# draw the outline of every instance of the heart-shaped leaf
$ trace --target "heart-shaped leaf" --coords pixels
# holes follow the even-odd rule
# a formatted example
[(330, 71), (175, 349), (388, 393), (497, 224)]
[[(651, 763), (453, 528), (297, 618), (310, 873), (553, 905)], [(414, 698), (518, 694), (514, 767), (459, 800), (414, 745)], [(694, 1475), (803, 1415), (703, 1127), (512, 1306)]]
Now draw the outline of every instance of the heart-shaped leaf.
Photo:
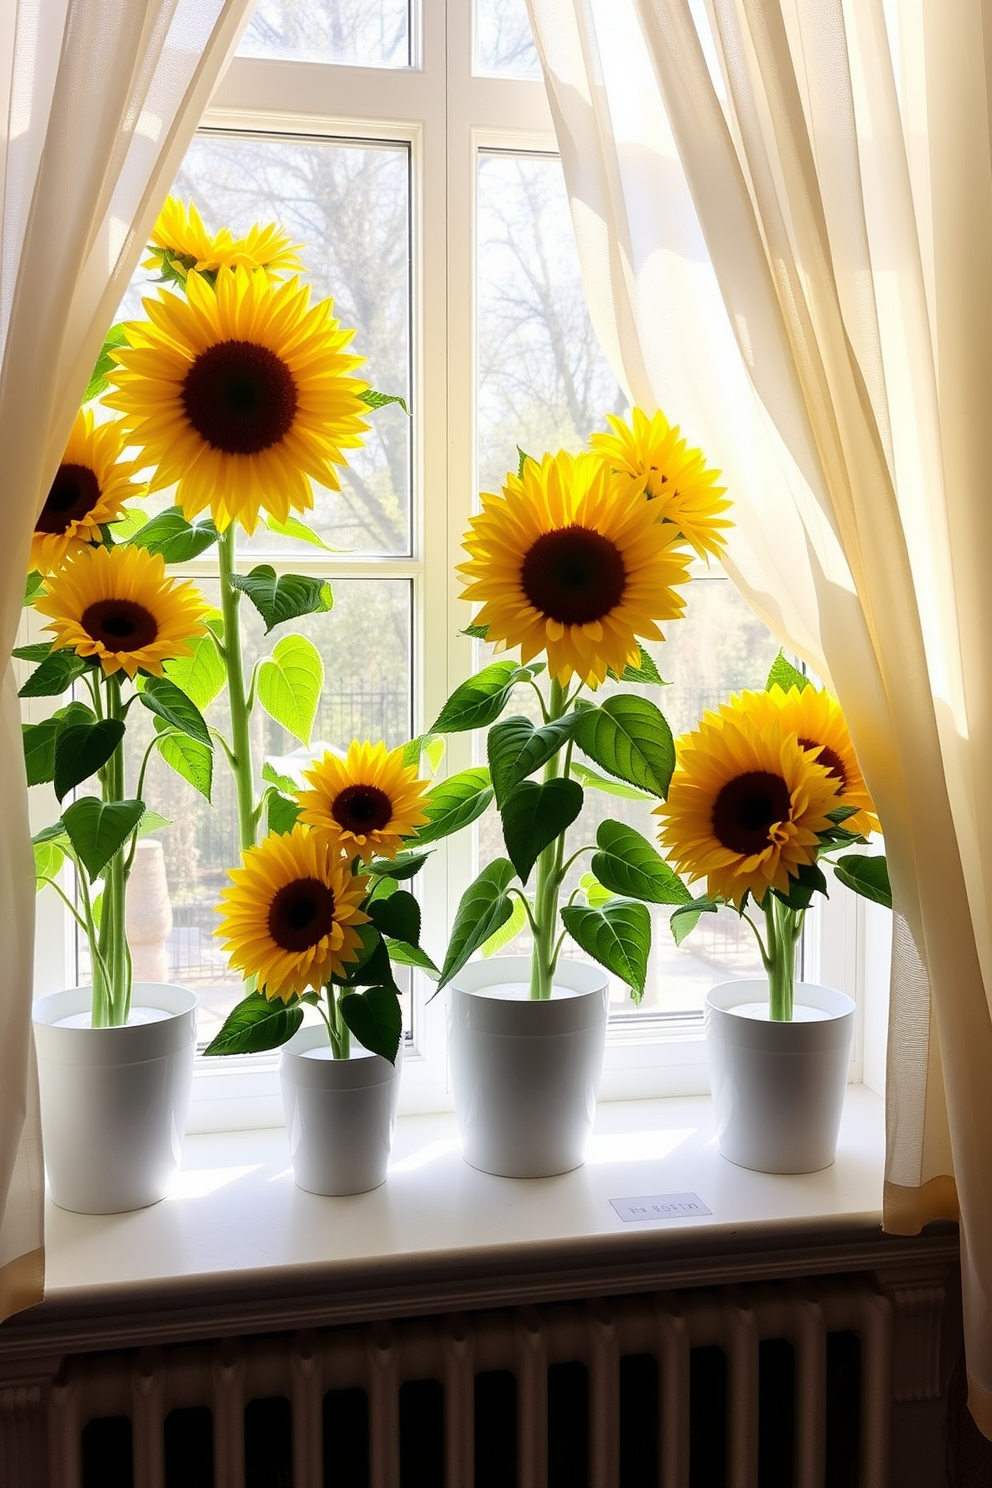
[(353, 988), (381, 985), (391, 989), (395, 995), (399, 997), (399, 990), (394, 979), (388, 950), (381, 935), (371, 926), (362, 926), (362, 930), (374, 936), (374, 942), (370, 953), (364, 956), (358, 964), (345, 963), (346, 976), (331, 978), (339, 986)]
[(351, 1032), (368, 1051), (395, 1063), (402, 1032), (402, 1013), (399, 1001), (394, 991), (387, 987), (374, 986), (363, 992), (347, 992), (341, 997), (339, 1006), (344, 1021)]
[(55, 761), (55, 741), (61, 727), (60, 719), (53, 717), (34, 725), (22, 724), (22, 739), (27, 780), (29, 786), (50, 782), (54, 779)]
[(226, 682), (226, 668), (213, 633), (208, 633), (190, 642), (191, 652), (189, 656), (174, 658), (164, 664), (165, 676), (173, 683), (202, 711), (222, 692)]
[(260, 664), (257, 675), (257, 695), (262, 706), (273, 719), (304, 744), (309, 744), (324, 678), (323, 662), (314, 644), (300, 634), (289, 634), (276, 643), (271, 656)]
[(789, 662), (781, 650), (773, 662), (768, 675), (765, 686), (766, 690), (770, 690), (772, 686), (777, 685), (784, 691), (788, 691), (792, 688), (802, 691), (811, 685), (809, 678)]
[(292, 831), (298, 819), (301, 808), (296, 800), (273, 787), (266, 792), (266, 813), (268, 830), (281, 835)]
[(458, 687), (448, 700), (428, 732), (433, 733), (459, 732), (487, 726), (499, 717), (517, 683), (536, 676), (543, 668), (543, 664), (531, 664), (523, 667), (510, 659), (489, 664), (473, 677)]
[(515, 895), (512, 900), (513, 908), (510, 918), (481, 945), (480, 950), (483, 957), (489, 958), (512, 942), (527, 924), (527, 913), (523, 899)]
[(373, 858), (369, 864), (363, 867), (362, 871), (373, 876), (386, 877), (401, 881), (414, 877), (433, 852), (404, 851), (397, 854), (395, 859)]
[(597, 764), (607, 771), (632, 785), (645, 789), (662, 799), (666, 796), (675, 761), (674, 743), (669, 725), (656, 705), (640, 695), (622, 693), (609, 698), (599, 708), (583, 708), (574, 736), (581, 749)]
[(433, 787), (424, 800), (423, 810), (430, 820), (418, 830), (413, 841), (418, 844), (440, 840), (475, 820), (486, 810), (494, 796), (488, 770), (483, 767), (475, 767), (455, 775)]
[(584, 792), (577, 782), (563, 778), (555, 778), (542, 783), (526, 780), (515, 786), (505, 800), (500, 814), (507, 853), (524, 885), (540, 853), (572, 824), (581, 810)]
[(230, 577), (232, 585), (246, 594), (264, 620), (267, 634), (277, 625), (309, 614), (329, 612), (334, 605), (330, 583), (324, 579), (288, 574), (277, 575), (272, 565), (259, 565), (246, 575), (235, 574)]
[(34, 855), (37, 886), (39, 890), (44, 887), (47, 880), (54, 880), (57, 876), (65, 859), (65, 853), (57, 842), (34, 843)]
[(128, 839), (145, 814), (144, 802), (134, 799), (106, 803), (96, 797), (82, 797), (64, 810), (62, 819), (76, 855), (88, 872), (91, 882), (95, 880)]
[(71, 649), (59, 649), (50, 653), (41, 663), (32, 675), (19, 690), (18, 696), (27, 698), (62, 695), (70, 685), (86, 671), (87, 663)]
[(506, 891), (515, 876), (512, 864), (505, 859), (496, 859), (484, 868), (462, 896), (457, 911), (450, 941), (438, 985), (438, 990), (449, 982), (466, 963), (475, 950), (490, 938), (512, 915), (513, 905)]
[(581, 717), (580, 713), (574, 713), (538, 728), (526, 717), (516, 716), (494, 723), (487, 736), (487, 752), (491, 777), (499, 810), (512, 788), (554, 757), (572, 735)]
[(138, 696), (145, 707), (169, 724), (207, 748), (212, 748), (212, 740), (204, 718), (195, 704), (175, 683), (164, 677), (148, 677), (143, 679)]
[(649, 842), (632, 827), (608, 818), (600, 824), (597, 833), (597, 844), (601, 850), (591, 859), (591, 869), (599, 883), (615, 893), (654, 903), (665, 904), (685, 904), (692, 896), (679, 877)]
[(702, 913), (715, 913), (724, 905), (722, 900), (701, 896), (674, 910), (670, 918), (670, 925), (676, 945), (680, 946), (695, 927)]
[(619, 798), (646, 801), (650, 801), (654, 799), (650, 793), (625, 784), (618, 780), (602, 775), (587, 765), (573, 759), (570, 766), (570, 775), (578, 780), (584, 787), (594, 789)]
[(435, 980), (439, 977), (438, 968), (422, 948), (391, 937), (385, 937), (384, 941), (391, 961), (395, 963), (423, 970)]
[(124, 736), (125, 728), (123, 721), (112, 719), (99, 720), (61, 727), (55, 742), (54, 787), (60, 803), (71, 789), (91, 776), (111, 758)]
[(281, 1046), (296, 1032), (303, 1020), (303, 1009), (297, 1006), (288, 1007), (280, 1000), (270, 1001), (256, 991), (236, 1005), (204, 1052), (219, 1055), (257, 1053)]
[(211, 801), (213, 761), (213, 751), (197, 740), (176, 732), (163, 720), (156, 718), (156, 727), (166, 730), (157, 740), (158, 751), (165, 762), (209, 801)]
[(131, 538), (131, 545), (141, 547), (155, 554), (161, 554), (167, 564), (183, 563), (197, 556), (218, 541), (219, 533), (213, 522), (209, 520), (194, 525), (187, 520), (180, 509), (173, 507), (148, 520)]
[(885, 856), (863, 856), (859, 854), (846, 854), (833, 864), (835, 875), (840, 882), (863, 897), (891, 909), (892, 905), (892, 893)]
[(46, 659), (52, 652), (53, 641), (49, 640), (18, 647), (13, 649), (11, 654), (14, 658), (36, 664)]
[(651, 943), (651, 917), (646, 905), (627, 899), (616, 898), (601, 907), (567, 906), (561, 911), (563, 924), (580, 948), (629, 986), (635, 1002), (639, 1004), (643, 996)]
[(415, 946), (419, 943), (421, 927), (421, 912), (419, 903), (409, 891), (398, 890), (388, 897), (375, 900), (368, 909), (372, 922), (382, 935), (395, 938)]

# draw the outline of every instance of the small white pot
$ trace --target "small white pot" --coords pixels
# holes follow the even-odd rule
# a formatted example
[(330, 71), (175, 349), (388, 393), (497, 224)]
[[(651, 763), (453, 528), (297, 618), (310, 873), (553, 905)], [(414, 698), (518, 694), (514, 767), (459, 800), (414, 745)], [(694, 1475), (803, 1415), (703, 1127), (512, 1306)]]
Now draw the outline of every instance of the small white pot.
[(528, 995), (530, 960), (524, 955), (469, 963), (451, 982), (449, 1055), (455, 1105), (466, 1161), (484, 1171), (506, 1177), (545, 1177), (568, 1171), (583, 1164), (595, 1114), (605, 1043), (608, 997), (608, 973), (593, 963), (559, 961), (551, 999), (533, 1002)]
[(305, 1025), (283, 1047), (280, 1068), (281, 1089), (295, 1182), (300, 1188), (319, 1195), (336, 1196), (361, 1193), (378, 1187), (385, 1181), (395, 1122), (402, 1057), (402, 1042), (395, 1064), (354, 1045), (349, 1059), (333, 1059), (324, 1025)]
[(795, 1017), (789, 1022), (772, 1022), (768, 1015), (768, 985), (764, 980), (742, 980), (716, 985), (706, 996), (704, 1007), (708, 1060), (720, 1153), (739, 1166), (770, 1173), (793, 1174), (820, 1170), (834, 1161), (847, 1080), (855, 1014), (854, 1000), (835, 989), (802, 982), (795, 985)]
[(90, 1028), (91, 987), (80, 987), (45, 996), (33, 1004), (33, 1021), (38, 1063), (45, 1159), (52, 1199), (60, 1207), (80, 1213), (116, 1213), (144, 1207), (164, 1198), (179, 1170), (195, 1053), (197, 997), (187, 989), (167, 984), (136, 982), (133, 987), (131, 1019), (124, 1027)]

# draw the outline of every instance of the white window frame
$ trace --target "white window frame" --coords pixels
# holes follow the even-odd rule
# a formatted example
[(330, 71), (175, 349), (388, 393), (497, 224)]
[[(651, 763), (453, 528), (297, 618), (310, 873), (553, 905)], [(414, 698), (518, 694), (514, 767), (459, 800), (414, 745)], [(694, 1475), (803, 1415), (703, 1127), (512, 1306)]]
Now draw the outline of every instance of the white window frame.
[[(474, 75), (471, 0), (424, 0), (423, 10), (412, 0), (412, 67), (379, 69), (234, 57), (202, 121), (202, 129), (406, 143), (410, 151), (412, 407), (413, 435), (411, 557), (292, 556), (293, 568), (336, 578), (405, 578), (413, 584), (413, 731), (422, 731), (472, 666), (472, 643), (457, 634), (468, 619), (455, 572), (477, 488), (475, 219), (478, 152), (488, 149), (558, 153), (543, 81)], [(701, 1015), (655, 1016), (611, 1030), (600, 1096), (607, 1100), (705, 1092), (707, 1085)], [(236, 1061), (198, 1057), (189, 1130), (221, 1130), (282, 1124), (277, 1054)], [(412, 1112), (452, 1109), (445, 1050), (445, 1001), (420, 974), (414, 976), (414, 1044), (405, 1051), (400, 1109)], [(808, 942), (806, 976), (861, 995), (865, 914), (860, 900), (838, 893), (823, 907)], [(445, 945), (458, 896), (473, 875), (473, 834), (465, 832), (440, 846), (423, 872), (424, 944), (435, 949)], [(75, 951), (71, 920), (53, 892), (39, 895), (36, 979), (38, 994), (69, 984)], [(445, 766), (451, 772), (471, 765), (472, 736), (456, 735), (449, 740)], [(50, 789), (32, 790), (32, 829), (54, 819), (58, 806)], [(191, 577), (216, 572), (209, 556), (184, 566)], [(860, 1080), (864, 1063), (860, 1030), (851, 1074)], [(26, 721), (40, 711), (33, 703), (25, 708)]]

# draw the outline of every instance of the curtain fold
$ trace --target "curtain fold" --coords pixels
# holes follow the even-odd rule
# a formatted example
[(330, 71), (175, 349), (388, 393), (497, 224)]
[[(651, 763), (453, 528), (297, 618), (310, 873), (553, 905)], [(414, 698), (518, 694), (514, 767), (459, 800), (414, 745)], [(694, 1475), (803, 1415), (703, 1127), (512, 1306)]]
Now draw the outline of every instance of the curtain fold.
[[(0, 546), (0, 655), (9, 656), (19, 622), (31, 534), (58, 465), (77, 408), (109, 325), (187, 146), (248, 14), (248, 0), (8, 0), (0, 8), (0, 443), (3, 454), (4, 541)], [(8, 662), (0, 704), (0, 930), (6, 972), (0, 991), (0, 1317), (41, 1300), (43, 1293), (43, 1167), (31, 1023), (35, 891), (16, 682)]]
[(934, 1217), (960, 1218), (971, 1407), (980, 1427), (992, 1437), (992, 1025), (986, 987), (992, 987), (992, 778), (992, 590), (986, 573), (992, 532), (984, 406), (992, 379), (992, 161), (989, 142), (992, 15), (982, 0), (959, 0), (951, 18), (936, 0), (528, 0), (558, 134), (592, 318), (608, 356), (634, 402), (664, 409), (723, 471), (735, 504), (729, 566), (740, 587), (774, 630), (828, 679), (840, 699), (884, 826), (895, 900), (887, 1082), (886, 1227), (910, 1234)]

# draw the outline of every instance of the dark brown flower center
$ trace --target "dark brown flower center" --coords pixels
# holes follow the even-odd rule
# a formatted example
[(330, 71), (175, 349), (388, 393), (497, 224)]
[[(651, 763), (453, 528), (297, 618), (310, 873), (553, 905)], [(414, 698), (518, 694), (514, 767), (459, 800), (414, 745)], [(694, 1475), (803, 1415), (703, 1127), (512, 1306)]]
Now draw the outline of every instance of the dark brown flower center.
[[(833, 749), (825, 745), (820, 748), (817, 762), (826, 768), (829, 774), (839, 780), (842, 794), (847, 785), (847, 777), (843, 762)], [(799, 738), (798, 743), (804, 751), (815, 750), (818, 746), (817, 741), (806, 738)]]
[(81, 626), (93, 640), (101, 643), (111, 652), (136, 652), (153, 643), (158, 635), (157, 619), (141, 603), (121, 598), (111, 598), (98, 601), (87, 607), (81, 618)]
[(63, 534), (73, 522), (83, 520), (96, 505), (100, 496), (100, 488), (95, 473), (87, 466), (76, 464), (62, 464), (56, 475), (41, 513), (36, 523), (36, 531), (47, 534)]
[(376, 786), (364, 784), (356, 784), (343, 789), (336, 797), (331, 808), (331, 814), (342, 829), (361, 835), (385, 828), (392, 818), (393, 812), (392, 802), (387, 794)]
[(576, 525), (542, 534), (534, 541), (523, 561), (520, 578), (525, 595), (533, 607), (547, 617), (566, 625), (579, 625), (601, 620), (615, 608), (622, 598), (626, 587), (626, 568), (620, 551), (610, 539), (595, 531)]
[(770, 844), (769, 829), (776, 823), (788, 820), (791, 808), (790, 791), (783, 777), (766, 771), (754, 771), (742, 774), (727, 782), (718, 793), (713, 807), (711, 822), (713, 833), (724, 847), (745, 856), (760, 853)]
[(190, 424), (210, 446), (227, 454), (256, 454), (279, 443), (292, 427), (298, 404), (297, 383), (284, 361), (270, 349), (249, 341), (231, 340), (213, 345), (197, 357), (184, 378), (181, 395), (183, 407)]
[(270, 906), (268, 918), (268, 931), (273, 941), (286, 951), (301, 952), (311, 948), (328, 935), (334, 923), (335, 901), (333, 890), (315, 878), (297, 879), (279, 889)]

